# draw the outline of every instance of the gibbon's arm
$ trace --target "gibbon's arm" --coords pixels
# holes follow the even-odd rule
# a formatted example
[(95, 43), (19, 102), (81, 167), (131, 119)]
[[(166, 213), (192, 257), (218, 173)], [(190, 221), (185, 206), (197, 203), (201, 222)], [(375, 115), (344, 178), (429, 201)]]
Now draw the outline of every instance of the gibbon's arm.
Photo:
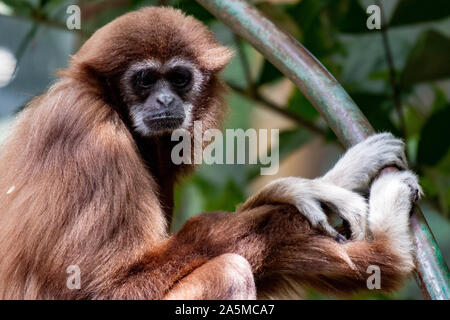
[[(401, 281), (413, 268), (412, 241), (408, 229), (409, 212), (420, 191), (416, 176), (408, 171), (384, 175), (377, 179), (371, 187), (368, 214), (358, 212), (357, 208), (364, 210), (367, 206), (361, 207), (364, 199), (357, 194), (336, 186), (331, 187), (323, 182), (302, 180), (303, 183), (317, 184), (323, 193), (336, 191), (332, 200), (338, 209), (345, 209), (346, 218), (358, 227), (358, 234), (353, 240), (339, 243), (310, 224), (303, 211), (299, 215), (298, 208), (288, 205), (262, 205), (241, 209), (237, 214), (219, 213), (202, 214), (189, 219), (179, 232), (172, 236), (155, 250), (151, 250), (132, 267), (133, 279), (122, 280), (130, 284), (145, 283), (145, 279), (160, 279), (156, 286), (154, 282), (148, 298), (185, 299), (240, 299), (292, 297), (299, 294), (299, 287), (312, 286), (327, 293), (344, 294), (367, 288), (368, 266), (375, 266), (380, 269), (382, 290), (389, 291), (397, 288)], [(124, 287), (114, 293), (113, 297), (128, 298), (129, 292)], [(376, 139), (376, 135), (362, 143), (362, 147)], [(368, 233), (373, 234), (373, 241), (367, 238)], [(383, 139), (394, 139), (385, 134)], [(298, 197), (304, 192), (300, 187)], [(252, 279), (257, 283), (255, 290)], [(131, 273), (127, 270), (123, 277)]]
[[(146, 279), (160, 279), (160, 282), (151, 284), (154, 291), (147, 298), (186, 299), (244, 299), (292, 297), (299, 294), (299, 288), (310, 286), (329, 294), (348, 294), (358, 290), (367, 289), (368, 266), (379, 267), (381, 278), (381, 290), (389, 291), (397, 288), (405, 276), (413, 269), (412, 242), (408, 229), (408, 222), (410, 210), (420, 191), (416, 176), (408, 171), (383, 175), (374, 182), (370, 194), (369, 224), (374, 240), (356, 240), (340, 243), (314, 229), (295, 208), (284, 205), (266, 205), (236, 214), (222, 213), (203, 214), (191, 218), (177, 234), (173, 235), (161, 249), (152, 251), (134, 267), (141, 272), (126, 280), (127, 286), (142, 285)], [(128, 298), (127, 292), (118, 290), (113, 297)]]

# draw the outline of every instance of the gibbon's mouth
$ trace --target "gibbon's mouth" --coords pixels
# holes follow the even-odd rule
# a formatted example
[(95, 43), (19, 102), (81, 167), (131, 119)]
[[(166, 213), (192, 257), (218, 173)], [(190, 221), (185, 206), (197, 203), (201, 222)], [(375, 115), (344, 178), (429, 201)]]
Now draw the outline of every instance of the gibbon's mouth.
[(184, 115), (162, 114), (158, 115), (154, 115), (146, 117), (144, 121), (146, 126), (151, 130), (155, 132), (159, 131), (163, 131), (172, 130), (179, 128), (183, 123), (184, 119)]

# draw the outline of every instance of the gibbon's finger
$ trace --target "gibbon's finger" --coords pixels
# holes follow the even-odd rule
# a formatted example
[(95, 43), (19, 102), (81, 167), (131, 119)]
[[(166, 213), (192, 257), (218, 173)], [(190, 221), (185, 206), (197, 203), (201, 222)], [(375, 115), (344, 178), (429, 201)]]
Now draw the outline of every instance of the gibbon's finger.
[(371, 136), (349, 149), (347, 151), (329, 172), (327, 172), (320, 180), (351, 190), (355, 190), (368, 189), (371, 181), (378, 175), (379, 171), (388, 166), (395, 166), (401, 169), (407, 169), (407, 163), (404, 151), (404, 143), (401, 139), (395, 138), (391, 133), (379, 133)]
[(325, 204), (336, 212), (341, 218), (349, 223), (352, 234), (352, 239), (363, 239), (366, 233), (367, 204), (363, 197), (354, 192), (339, 187), (319, 180), (312, 180), (294, 177), (288, 177), (275, 180), (267, 185), (237, 209), (240, 211), (251, 209), (266, 204), (283, 203), (295, 206), (302, 215), (305, 216), (312, 226), (322, 231), (333, 238), (341, 240), (346, 238), (335, 230), (328, 221), (328, 215), (323, 211), (322, 204)]

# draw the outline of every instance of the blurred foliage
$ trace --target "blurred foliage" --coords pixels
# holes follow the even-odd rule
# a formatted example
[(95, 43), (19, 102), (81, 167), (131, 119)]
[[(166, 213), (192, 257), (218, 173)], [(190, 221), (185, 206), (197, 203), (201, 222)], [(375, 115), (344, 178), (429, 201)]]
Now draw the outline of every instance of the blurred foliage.
[[(365, 8), (377, 1), (337, 0), (300, 0), (294, 1), (272, 0), (268, 1), (251, 1), (267, 16), (297, 39), (328, 68), (354, 99), (377, 131), (390, 131), (404, 138), (407, 143), (409, 159), (412, 167), (420, 174), (426, 197), (427, 204), (448, 218), (450, 211), (450, 85), (449, 81), (450, 73), (450, 7), (447, 0), (382, 0), (384, 25), (390, 46), (384, 45), (381, 30), (368, 30), (366, 26), (367, 15)], [(201, 20), (213, 30), (220, 41), (234, 48), (238, 53), (222, 76), (234, 89), (227, 99), (232, 110), (226, 128), (249, 128), (253, 108), (268, 107), (292, 119), (298, 126), (280, 133), (280, 160), (284, 159), (295, 150), (318, 135), (331, 143), (336, 143), (336, 139), (320, 118), (318, 113), (298, 89), (293, 89), (285, 106), (278, 106), (263, 99), (260, 94), (261, 88), (277, 83), (285, 77), (272, 64), (265, 60), (249, 45), (233, 36), (227, 27), (194, 1), (190, 0), (149, 1), (135, 0), (99, 0), (95, 1), (78, 1), (82, 8), (82, 30), (78, 31), (80, 35), (80, 44), (95, 30), (119, 15), (145, 5), (169, 5), (179, 8)], [(258, 165), (214, 166), (204, 166), (177, 187), (175, 196), (177, 207), (173, 228), (177, 229), (188, 217), (195, 213), (214, 210), (234, 210), (235, 206), (246, 198), (248, 186), (258, 174)], [(2, 0), (3, 4), (12, 9), (12, 15), (52, 28), (65, 29), (65, 8), (72, 1), (60, 0)], [(388, 298), (372, 294), (371, 298)], [(392, 56), (392, 65), (388, 59), (388, 55)], [(311, 297), (319, 297), (311, 292)], [(311, 131), (311, 126), (318, 129)]]

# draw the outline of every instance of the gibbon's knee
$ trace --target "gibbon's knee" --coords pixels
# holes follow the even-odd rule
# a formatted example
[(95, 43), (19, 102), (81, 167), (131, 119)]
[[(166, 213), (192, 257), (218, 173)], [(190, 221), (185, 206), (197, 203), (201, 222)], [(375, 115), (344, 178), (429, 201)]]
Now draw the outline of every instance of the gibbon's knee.
[(251, 267), (248, 261), (240, 255), (228, 253), (219, 256), (209, 261), (193, 271), (187, 276), (178, 282), (164, 298), (168, 300), (208, 299), (235, 300), (252, 300), (256, 299), (256, 288)]

